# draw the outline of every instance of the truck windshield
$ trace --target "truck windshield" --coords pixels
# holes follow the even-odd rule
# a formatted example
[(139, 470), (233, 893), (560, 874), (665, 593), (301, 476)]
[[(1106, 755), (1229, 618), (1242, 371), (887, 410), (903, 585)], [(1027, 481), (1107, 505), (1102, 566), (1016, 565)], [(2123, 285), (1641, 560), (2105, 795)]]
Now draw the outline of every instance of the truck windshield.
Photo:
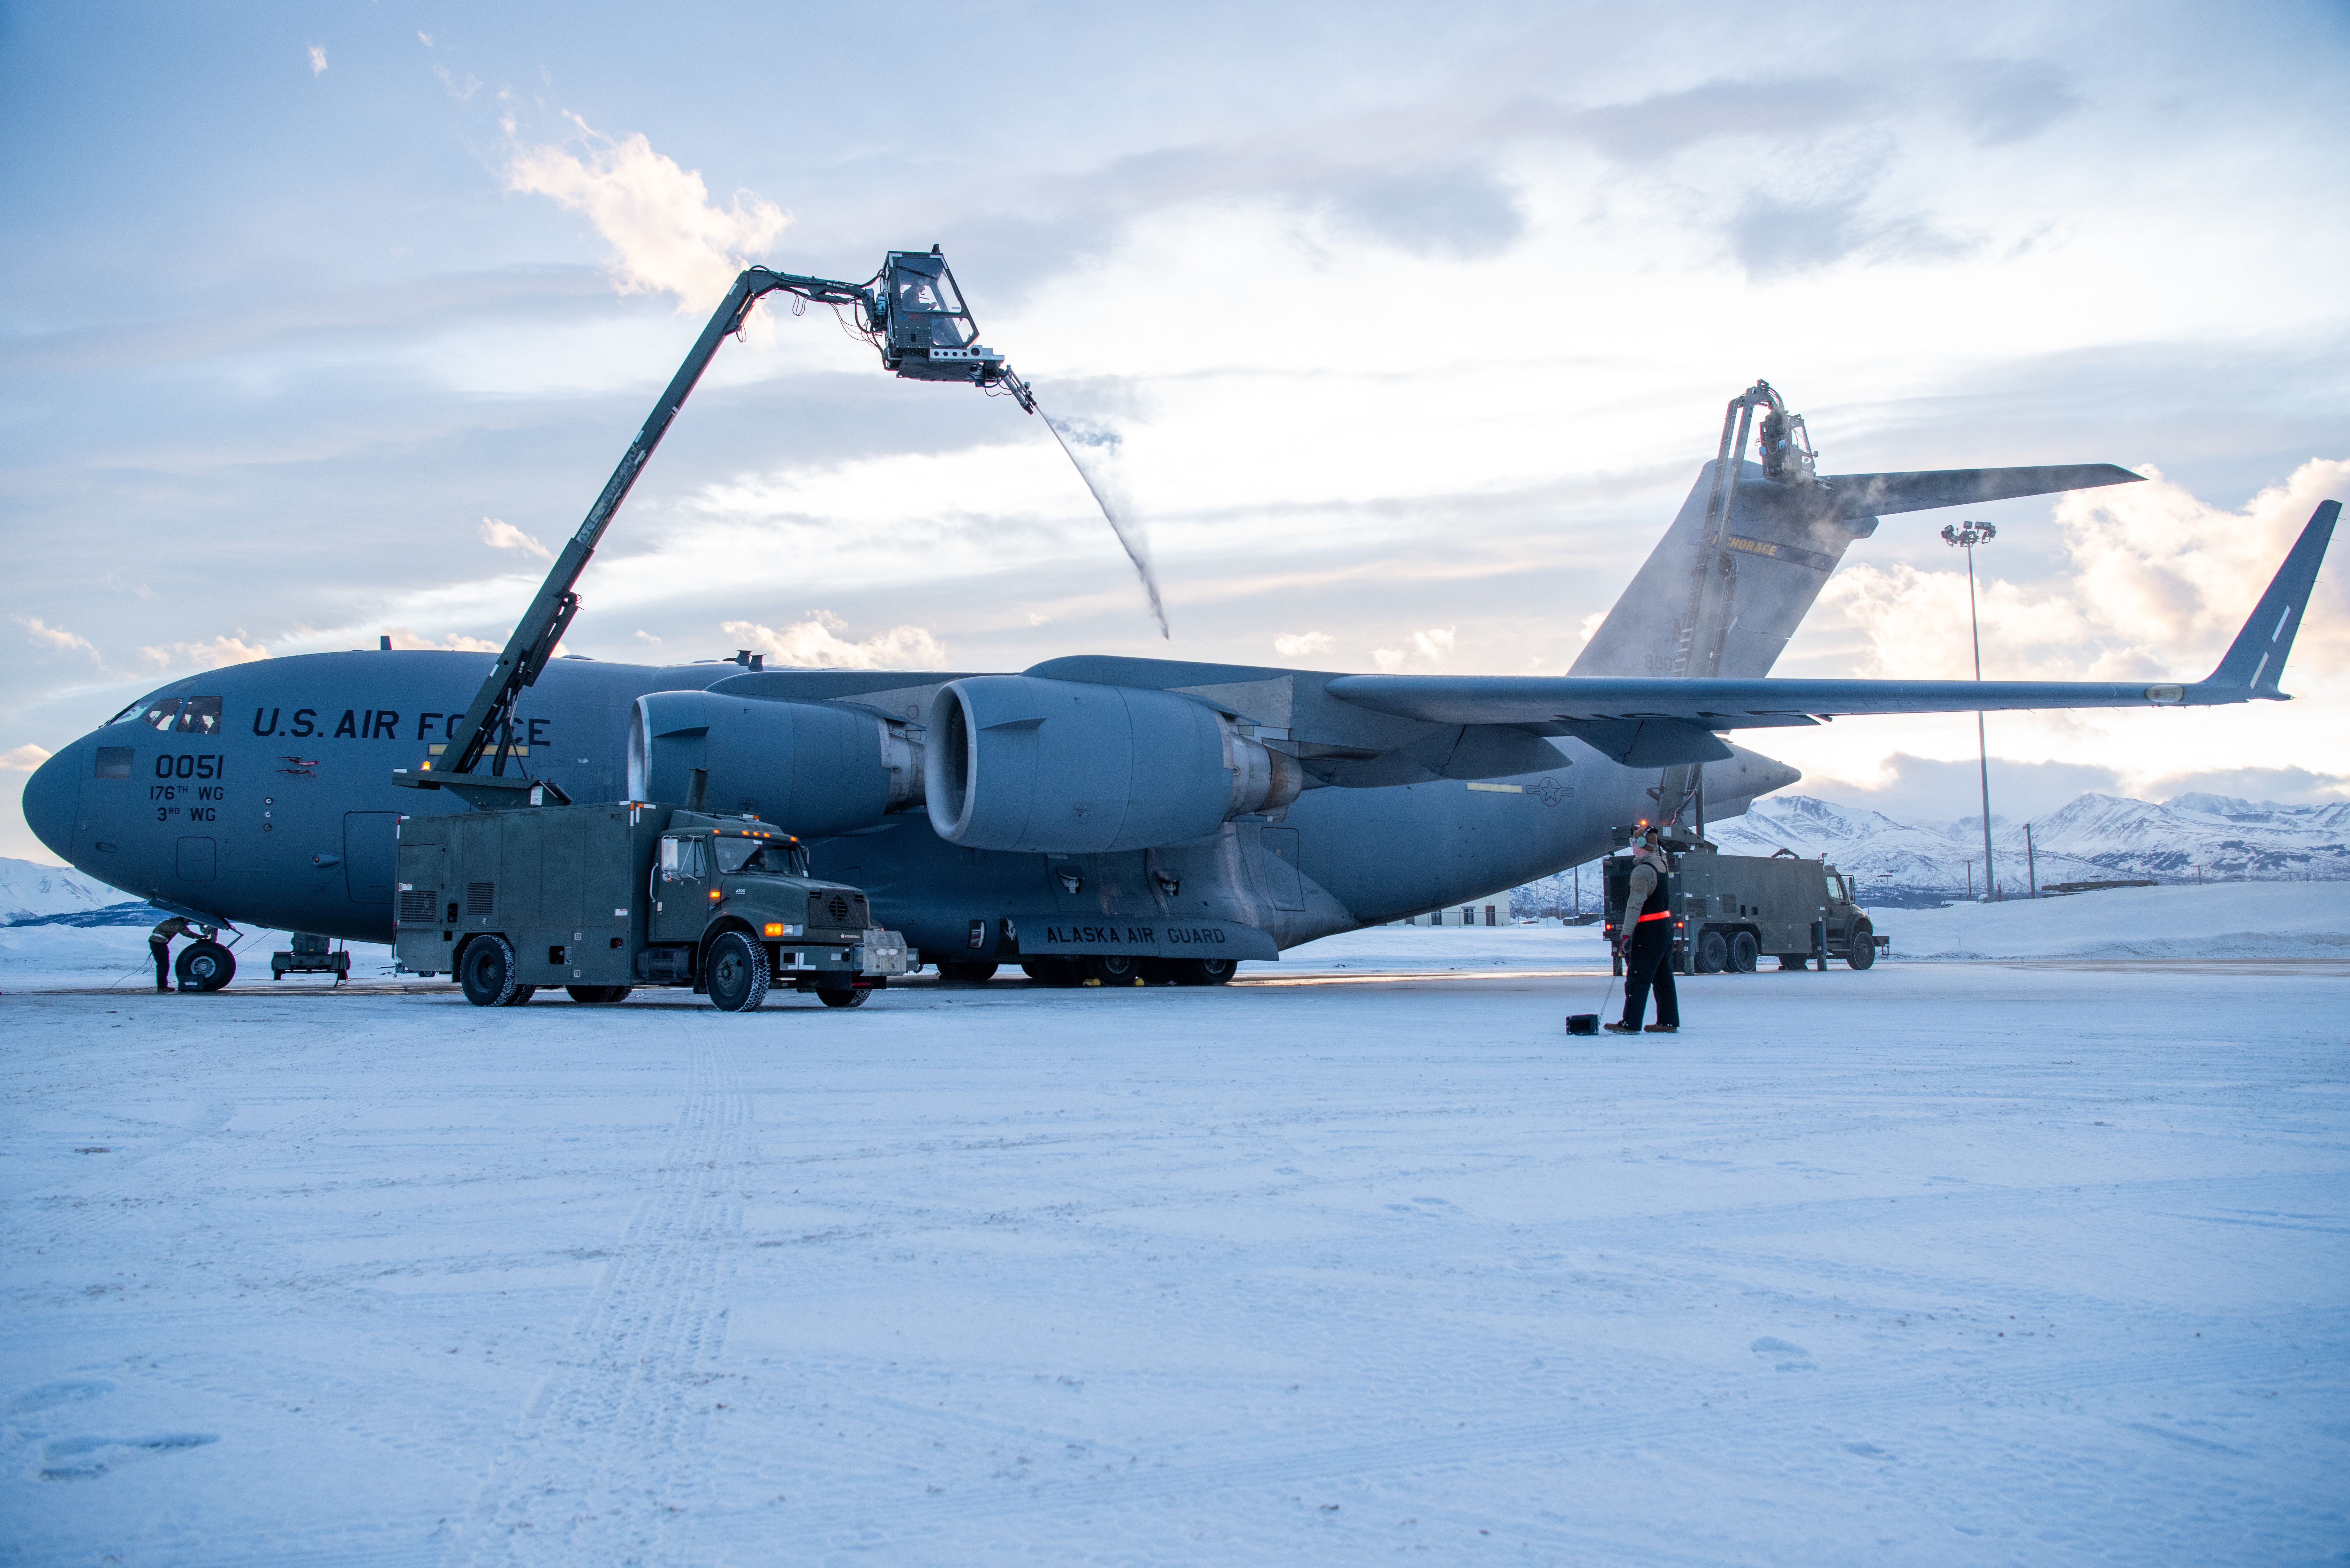
[(733, 875), (743, 872), (760, 872), (769, 869), (763, 856), (764, 845), (758, 840), (733, 837), (718, 837), (712, 846), (721, 875)]
[(806, 875), (806, 850), (798, 846), (742, 838), (720, 837), (714, 841), (714, 852), (721, 875), (752, 874)]

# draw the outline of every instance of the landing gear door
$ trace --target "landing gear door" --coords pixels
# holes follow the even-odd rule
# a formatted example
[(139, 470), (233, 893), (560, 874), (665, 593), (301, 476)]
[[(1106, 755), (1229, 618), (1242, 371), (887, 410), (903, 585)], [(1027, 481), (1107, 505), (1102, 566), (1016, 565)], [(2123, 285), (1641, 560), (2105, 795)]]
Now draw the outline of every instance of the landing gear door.
[(708, 921), (707, 912), (710, 869), (704, 840), (700, 836), (664, 834), (660, 838), (653, 869), (651, 937), (654, 941), (689, 941), (698, 940)]

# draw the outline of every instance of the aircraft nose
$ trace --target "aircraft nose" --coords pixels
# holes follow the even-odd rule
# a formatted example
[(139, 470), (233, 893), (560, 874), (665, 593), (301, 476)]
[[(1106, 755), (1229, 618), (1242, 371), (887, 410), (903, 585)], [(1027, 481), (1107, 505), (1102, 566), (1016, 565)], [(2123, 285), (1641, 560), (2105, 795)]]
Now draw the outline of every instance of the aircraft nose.
[(37, 838), (61, 859), (68, 859), (75, 825), (74, 818), (78, 805), (78, 766), (84, 748), (78, 742), (50, 757), (35, 771), (23, 790), (23, 815)]

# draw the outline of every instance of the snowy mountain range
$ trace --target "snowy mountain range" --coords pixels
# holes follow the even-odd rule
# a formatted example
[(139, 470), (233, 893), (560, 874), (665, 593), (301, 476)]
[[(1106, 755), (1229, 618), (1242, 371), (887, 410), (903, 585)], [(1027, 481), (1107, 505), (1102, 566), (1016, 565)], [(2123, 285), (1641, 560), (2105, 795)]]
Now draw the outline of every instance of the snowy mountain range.
[[(41, 923), (88, 923), (101, 911), (144, 910), (144, 901), (128, 898), (124, 893), (70, 869), (0, 857), (0, 926)], [(123, 923), (111, 919), (104, 923)]]
[[(1993, 853), (2001, 889), (2011, 898), (2025, 891), (2034, 872), (2040, 884), (2145, 878), (2160, 882), (2350, 879), (2350, 802), (2292, 806), (2205, 794), (2183, 794), (2160, 803), (2085, 793), (2052, 815), (2031, 822), (2028, 857), (2024, 825), (1993, 815)], [(1761, 799), (1742, 816), (1710, 826), (1709, 836), (1728, 854), (1767, 856), (1780, 848), (1831, 861), (1854, 879), (1864, 902), (1936, 903), (1983, 890), (1981, 817), (1970, 816), (1945, 825), (1910, 826), (1873, 811), (1801, 794)], [(1560, 913), (1573, 908), (1573, 874), (1561, 874), (1513, 891), (1514, 913)], [(1584, 907), (1596, 908), (1596, 877), (1582, 877)]]

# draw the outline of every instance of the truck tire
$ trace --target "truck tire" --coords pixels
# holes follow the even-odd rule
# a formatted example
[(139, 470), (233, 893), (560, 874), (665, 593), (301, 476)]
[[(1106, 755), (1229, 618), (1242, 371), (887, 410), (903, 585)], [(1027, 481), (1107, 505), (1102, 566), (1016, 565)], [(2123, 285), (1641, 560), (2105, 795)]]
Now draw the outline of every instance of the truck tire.
[(535, 997), (538, 986), (517, 984), (511, 994), (502, 1005), (508, 1006), (520, 1006), (527, 1003)]
[(765, 1000), (772, 974), (764, 947), (739, 931), (725, 931), (709, 948), (704, 984), (712, 1002), (720, 1010), (731, 1012), (745, 1012), (758, 1009)]
[(631, 994), (633, 987), (623, 985), (573, 985), (565, 988), (574, 1002), (589, 1005), (606, 1005), (619, 1002)]
[(516, 992), (517, 961), (513, 947), (503, 936), (491, 934), (474, 937), (468, 942), (457, 965), (457, 977), (466, 999), (475, 1006), (486, 1007), (508, 1005)]
[(1184, 959), (1168, 961), (1170, 972), (1178, 985), (1220, 985), (1230, 982), (1236, 971), (1235, 961), (1228, 960)]
[(1131, 955), (1097, 955), (1084, 960), (1084, 971), (1087, 977), (1097, 981), (1104, 986), (1133, 986), (1144, 979), (1144, 960)]
[(1872, 968), (1877, 953), (1871, 923), (1866, 918), (1856, 918), (1851, 927), (1846, 961), (1851, 969), (1860, 971)]
[(1729, 959), (1731, 971), (1740, 973), (1752, 973), (1755, 971), (1760, 953), (1759, 941), (1751, 931), (1741, 930), (1733, 935), (1730, 941)]
[(1720, 930), (1708, 928), (1700, 933), (1693, 953), (1693, 969), (1695, 973), (1711, 974), (1722, 972), (1728, 961), (1728, 942)]
[(828, 1007), (851, 1008), (861, 1006), (868, 1000), (872, 992), (869, 986), (854, 986), (842, 988), (819, 988), (817, 994), (820, 1002)]
[(234, 977), (235, 964), (233, 953), (226, 947), (209, 940), (199, 940), (183, 949), (174, 962), (174, 971), (180, 991), (208, 992), (221, 990)]
[(993, 961), (941, 961), (938, 964), (941, 979), (948, 982), (962, 984), (979, 984), (990, 981), (1000, 966)]

